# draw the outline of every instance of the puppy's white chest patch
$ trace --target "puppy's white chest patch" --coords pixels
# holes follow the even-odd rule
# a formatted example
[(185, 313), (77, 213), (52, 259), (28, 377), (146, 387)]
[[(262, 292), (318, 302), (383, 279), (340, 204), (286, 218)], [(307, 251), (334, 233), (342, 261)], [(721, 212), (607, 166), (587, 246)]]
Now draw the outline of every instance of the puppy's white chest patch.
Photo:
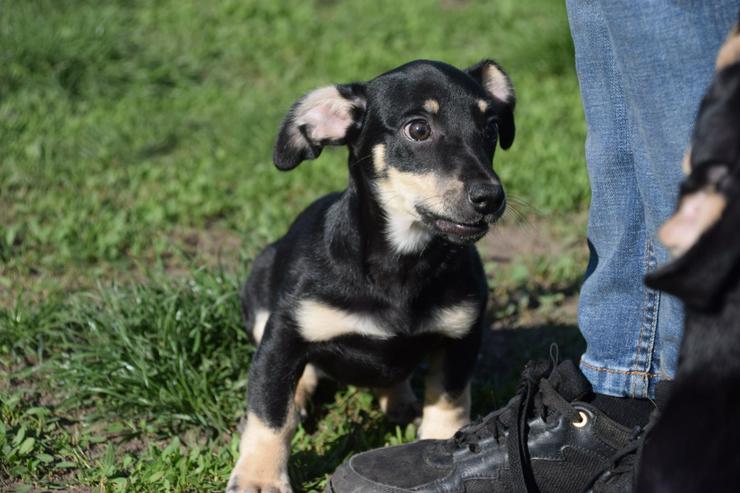
[[(345, 335), (357, 335), (379, 339), (389, 339), (397, 335), (371, 315), (353, 313), (316, 300), (307, 299), (300, 301), (296, 313), (296, 318), (301, 334), (306, 340), (316, 342), (326, 341)], [(478, 317), (478, 303), (466, 301), (458, 304), (433, 309), (431, 313), (417, 326), (416, 330), (409, 330), (406, 335), (412, 334), (435, 333), (452, 338), (462, 338), (468, 333)]]

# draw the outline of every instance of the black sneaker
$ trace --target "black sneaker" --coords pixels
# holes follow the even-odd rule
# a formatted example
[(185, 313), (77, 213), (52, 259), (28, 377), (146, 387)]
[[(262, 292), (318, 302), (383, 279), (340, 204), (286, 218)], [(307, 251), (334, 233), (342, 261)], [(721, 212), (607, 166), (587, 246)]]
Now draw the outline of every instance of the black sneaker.
[(652, 424), (652, 420), (643, 430), (637, 427), (633, 430), (633, 434), (628, 445), (617, 453), (612, 459), (612, 462), (607, 469), (598, 475), (592, 483), (585, 491), (585, 493), (632, 493), (635, 489), (638, 472), (638, 467), (640, 460), (645, 436)]
[(644, 428), (634, 427), (629, 443), (612, 458), (611, 463), (607, 469), (597, 475), (584, 493), (631, 493), (636, 490), (637, 482), (644, 444), (648, 438), (651, 431), (659, 420), (661, 411), (670, 392), (672, 385), (670, 381), (660, 381), (656, 387), (656, 398), (654, 402), (656, 407), (651, 414), (647, 424)]
[(377, 449), (356, 455), (337, 469), (327, 485), (327, 491), (332, 493), (371, 492), (395, 493), (406, 492), (512, 492), (570, 493), (583, 491), (592, 479), (611, 464), (610, 459), (630, 442), (631, 430), (615, 422), (593, 406), (580, 401), (591, 394), (591, 385), (572, 362), (565, 361), (555, 367), (549, 362), (530, 363), (525, 367), (517, 393), (506, 406), (463, 428), (448, 440), (423, 440), (399, 446)]

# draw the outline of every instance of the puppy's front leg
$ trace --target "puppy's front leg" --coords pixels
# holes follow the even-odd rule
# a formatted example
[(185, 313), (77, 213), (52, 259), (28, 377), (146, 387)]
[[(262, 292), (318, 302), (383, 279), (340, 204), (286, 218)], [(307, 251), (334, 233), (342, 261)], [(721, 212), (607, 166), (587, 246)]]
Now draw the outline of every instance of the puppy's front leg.
[(419, 439), (448, 439), (459, 429), (469, 423), (470, 405), (470, 383), (465, 383), (462, 388), (452, 389), (445, 385), (444, 360), (443, 355), (431, 355), (429, 369), (425, 384), (425, 395), (421, 425), (419, 429)]
[(301, 342), (290, 327), (282, 323), (277, 327), (277, 317), (271, 316), (260, 344), (250, 367), (248, 385), (247, 422), (240, 441), (240, 456), (228, 482), (227, 493), (292, 493), (287, 469), (290, 452), (290, 443), (298, 421), (294, 400), (297, 382), (305, 365), (300, 353)]
[(479, 323), (465, 338), (452, 341), (446, 348), (430, 355), (429, 360), (429, 369), (426, 379), (422, 422), (418, 434), (420, 439), (447, 439), (470, 421), (470, 381), (476, 360), (480, 337)]

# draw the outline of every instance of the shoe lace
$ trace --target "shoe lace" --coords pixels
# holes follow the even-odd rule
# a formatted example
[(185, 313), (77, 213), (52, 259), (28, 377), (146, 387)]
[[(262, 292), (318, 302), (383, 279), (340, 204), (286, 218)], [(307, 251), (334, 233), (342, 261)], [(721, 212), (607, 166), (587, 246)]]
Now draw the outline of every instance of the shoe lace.
[(603, 479), (604, 483), (609, 483), (621, 481), (621, 477), (626, 474), (631, 474), (630, 479), (633, 489), (636, 487), (638, 477), (639, 469), (645, 444), (647, 437), (658, 421), (659, 413), (655, 412), (651, 416), (648, 423), (645, 427), (636, 426), (632, 431), (628, 444), (620, 450), (612, 457), (610, 466), (607, 469), (608, 475)]
[(479, 442), (492, 436), (499, 443), (505, 442), (513, 476), (521, 481), (513, 480), (515, 493), (525, 493), (537, 490), (531, 471), (527, 442), (528, 423), (531, 418), (539, 417), (546, 421), (557, 414), (564, 415), (573, 422), (580, 420), (579, 411), (558, 392), (547, 378), (557, 363), (557, 355), (550, 361), (540, 361), (527, 363), (523, 372), (515, 396), (503, 407), (482, 418), (476, 420), (456, 433), (451, 440), (452, 446), (459, 449), (466, 447), (475, 454), (480, 451)]

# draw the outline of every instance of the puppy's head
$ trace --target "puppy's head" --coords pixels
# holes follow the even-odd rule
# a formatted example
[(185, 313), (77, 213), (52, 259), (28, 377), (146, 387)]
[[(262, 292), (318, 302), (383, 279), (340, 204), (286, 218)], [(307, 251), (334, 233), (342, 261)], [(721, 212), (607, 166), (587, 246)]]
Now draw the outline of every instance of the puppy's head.
[(682, 183), (677, 211), (660, 229), (659, 238), (670, 250), (675, 260), (646, 278), (647, 285), (676, 295), (690, 306), (704, 308), (713, 305), (730, 281), (737, 278), (740, 265), (740, 35), (737, 26), (718, 56), (718, 72), (701, 104), (690, 147), (684, 160), (684, 168), (689, 174)]
[(315, 90), (296, 102), (283, 123), (274, 153), (275, 164), (280, 170), (292, 169), (304, 160), (316, 158), (326, 144), (347, 144), (351, 152), (350, 165), (359, 167), (359, 173), (382, 210), (388, 239), (398, 253), (413, 253), (422, 250), (432, 237), (439, 236), (455, 243), (471, 243), (482, 237), (490, 224), (500, 217), (505, 207), (505, 193), (492, 167), (492, 160), (497, 143), (504, 149), (511, 147), (515, 132), (513, 115), (515, 95), (509, 78), (499, 65), (490, 60), (485, 60), (463, 71), (443, 63), (430, 61), (414, 61), (382, 75), (366, 83), (329, 86)]

